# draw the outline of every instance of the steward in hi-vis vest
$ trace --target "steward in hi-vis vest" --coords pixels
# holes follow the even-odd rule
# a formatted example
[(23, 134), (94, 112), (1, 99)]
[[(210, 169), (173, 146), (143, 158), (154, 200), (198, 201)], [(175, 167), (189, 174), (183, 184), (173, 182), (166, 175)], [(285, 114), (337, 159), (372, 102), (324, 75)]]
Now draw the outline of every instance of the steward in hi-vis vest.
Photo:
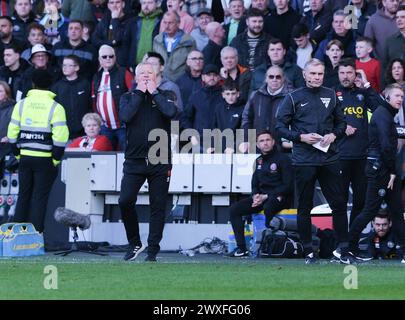
[(46, 207), (50, 190), (58, 172), (56, 166), (60, 163), (69, 135), (64, 108), (54, 100), (55, 94), (47, 90), (52, 83), (52, 76), (45, 70), (35, 70), (33, 74), (34, 89), (29, 91), (26, 98), (18, 102), (14, 108), (9, 126), (7, 135), (12, 147), (13, 152), (19, 161), (19, 193), (14, 220), (18, 222), (31, 222), (39, 232), (43, 232)]

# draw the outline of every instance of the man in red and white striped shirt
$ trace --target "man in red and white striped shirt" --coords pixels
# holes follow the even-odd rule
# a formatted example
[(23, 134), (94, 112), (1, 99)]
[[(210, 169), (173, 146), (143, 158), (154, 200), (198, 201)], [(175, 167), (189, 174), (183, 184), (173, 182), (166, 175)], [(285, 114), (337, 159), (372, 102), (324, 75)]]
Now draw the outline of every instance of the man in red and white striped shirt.
[(119, 101), (121, 96), (131, 88), (133, 77), (130, 72), (116, 63), (116, 55), (114, 49), (110, 46), (104, 45), (99, 48), (99, 56), (100, 68), (93, 78), (92, 89), (93, 105), (94, 111), (100, 115), (103, 121), (101, 129), (101, 134), (107, 136), (115, 149), (121, 150), (125, 150), (126, 139), (125, 128), (118, 118)]

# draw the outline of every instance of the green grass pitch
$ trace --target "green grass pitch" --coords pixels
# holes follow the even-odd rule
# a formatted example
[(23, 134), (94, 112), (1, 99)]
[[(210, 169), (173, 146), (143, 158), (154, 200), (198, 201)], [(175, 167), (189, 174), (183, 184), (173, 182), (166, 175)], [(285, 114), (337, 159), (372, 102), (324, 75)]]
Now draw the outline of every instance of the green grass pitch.
[[(142, 253), (138, 262), (125, 262), (121, 260), (122, 255), (112, 254), (107, 257), (96, 258), (86, 255), (79, 255), (64, 257), (57, 257), (50, 254), (39, 257), (0, 259), (0, 299), (150, 299), (163, 300), (248, 299), (263, 300), (282, 299), (405, 299), (405, 266), (396, 261), (379, 261), (357, 266), (357, 289), (344, 289), (345, 278), (354, 274), (344, 272), (346, 266), (322, 261), (317, 265), (304, 265), (303, 260), (241, 259), (226, 258), (216, 255), (197, 255), (191, 258), (168, 253), (159, 255), (158, 263), (144, 263)], [(57, 278), (53, 284), (57, 283), (57, 289), (46, 289), (51, 273), (44, 273), (46, 266), (56, 266)], [(355, 284), (352, 277), (350, 281), (351, 286)]]

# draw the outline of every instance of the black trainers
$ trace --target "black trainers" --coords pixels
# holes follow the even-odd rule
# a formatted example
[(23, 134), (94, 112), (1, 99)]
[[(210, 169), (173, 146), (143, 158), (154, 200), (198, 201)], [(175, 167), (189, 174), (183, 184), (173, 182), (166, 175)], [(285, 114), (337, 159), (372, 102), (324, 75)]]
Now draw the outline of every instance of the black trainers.
[(340, 257), (340, 262), (344, 264), (355, 264), (361, 261), (358, 259), (357, 259), (356, 255), (349, 251), (350, 252), (348, 252)]
[(370, 253), (366, 252), (364, 252), (360, 251), (355, 254), (356, 258), (357, 259), (362, 262), (366, 262), (372, 260), (373, 258), (373, 257)]
[(139, 245), (130, 244), (127, 252), (124, 257), (124, 260), (129, 261), (135, 260), (140, 253), (146, 248), (142, 243), (139, 247)]
[(305, 256), (305, 264), (313, 264), (317, 263), (317, 260), (314, 254), (315, 253), (311, 253)]
[(146, 262), (156, 262), (157, 260), (156, 255), (148, 254), (146, 258), (145, 259)]
[(234, 250), (227, 254), (227, 256), (232, 257), (243, 257), (250, 256), (250, 254), (248, 250), (242, 250), (238, 248), (235, 248)]

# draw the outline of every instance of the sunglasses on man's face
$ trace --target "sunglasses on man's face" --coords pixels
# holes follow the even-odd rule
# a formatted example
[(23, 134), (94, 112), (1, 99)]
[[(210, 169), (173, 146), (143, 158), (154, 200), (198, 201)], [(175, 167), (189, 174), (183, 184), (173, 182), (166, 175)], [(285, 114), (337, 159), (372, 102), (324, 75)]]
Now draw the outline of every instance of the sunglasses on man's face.
[(100, 57), (103, 59), (108, 59), (106, 58), (113, 59), (114, 57), (114, 55), (104, 55)]
[(268, 75), (269, 80), (270, 79), (274, 79), (274, 78), (278, 80), (280, 80), (282, 78), (281, 75)]

